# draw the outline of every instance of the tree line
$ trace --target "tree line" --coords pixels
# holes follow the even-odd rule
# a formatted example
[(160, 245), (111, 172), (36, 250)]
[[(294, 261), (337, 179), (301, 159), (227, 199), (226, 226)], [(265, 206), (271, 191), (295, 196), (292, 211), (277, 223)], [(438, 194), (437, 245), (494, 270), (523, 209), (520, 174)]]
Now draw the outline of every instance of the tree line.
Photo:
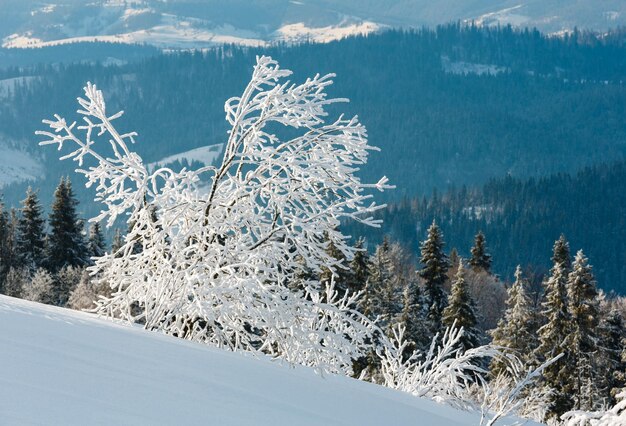
[(619, 161), (586, 168), (571, 174), (560, 174), (539, 178), (523, 179), (507, 176), (491, 180), (482, 186), (456, 187), (442, 193), (436, 192), (430, 197), (413, 197), (391, 204), (377, 216), (383, 223), (380, 229), (365, 228), (354, 223), (345, 223), (343, 227), (349, 235), (363, 235), (372, 243), (378, 243), (387, 235), (416, 251), (424, 232), (433, 219), (437, 220), (446, 236), (450, 247), (457, 247), (464, 256), (470, 255), (467, 249), (477, 231), (482, 231), (488, 236), (492, 250), (498, 254), (493, 261), (494, 272), (509, 280), (514, 279), (515, 265), (521, 264), (533, 282), (547, 274), (551, 265), (545, 254), (560, 234), (564, 233), (573, 244), (584, 249), (596, 267), (595, 274), (600, 287), (607, 292), (624, 294), (626, 282), (626, 249), (621, 242), (626, 238), (626, 194), (623, 183), (626, 178), (626, 162)]
[[(342, 292), (363, 292), (357, 309), (374, 321), (390, 336), (398, 325), (404, 327), (409, 349), (419, 349), (425, 354), (432, 341), (450, 327), (464, 327), (464, 333), (460, 341), (463, 352), (488, 343), (502, 348), (507, 355), (519, 358), (528, 369), (562, 354), (560, 359), (546, 368), (539, 387), (531, 391), (545, 399), (545, 419), (557, 419), (566, 412), (573, 410), (593, 411), (616, 404), (616, 395), (626, 384), (626, 330), (624, 322), (626, 306), (622, 298), (608, 298), (597, 287), (591, 265), (581, 249), (572, 259), (568, 242), (563, 235), (554, 243), (551, 270), (539, 286), (530, 282), (521, 267), (517, 265), (514, 283), (504, 283), (492, 271), (492, 257), (487, 248), (485, 234), (477, 233), (468, 259), (461, 258), (455, 249), (445, 253), (443, 233), (434, 221), (427, 230), (427, 238), (420, 242), (419, 259), (397, 242), (393, 242), (387, 237), (370, 253), (366, 250), (361, 251), (349, 263), (349, 268), (332, 275), (327, 271), (316, 277), (303, 270), (294, 284), (296, 289), (308, 280), (317, 278), (326, 283), (332, 282)], [(380, 373), (379, 359), (375, 356), (375, 341), (370, 356), (355, 361), (355, 372), (375, 381)], [(510, 364), (500, 357), (484, 363), (492, 378), (510, 374)], [(339, 255), (330, 244), (327, 251), (333, 256)], [(363, 248), (366, 240), (360, 239), (356, 247)]]
[[(95, 298), (96, 291), (93, 287), (86, 267), (92, 264), (92, 258), (104, 255), (107, 246), (100, 224), (96, 222), (91, 224), (86, 233), (84, 220), (79, 218), (77, 210), (78, 202), (74, 194), (69, 178), (62, 178), (54, 192), (47, 221), (37, 192), (29, 187), (19, 209), (7, 209), (0, 203), (0, 289), (3, 294), (52, 305), (82, 308), (90, 306)], [(119, 241), (121, 235), (117, 232), (115, 241)], [(100, 288), (99, 292), (106, 293), (106, 289)]]
[[(399, 325), (404, 326), (408, 352), (416, 349), (426, 352), (431, 343), (448, 328), (455, 326), (465, 329), (460, 344), (464, 352), (489, 342), (502, 348), (508, 355), (518, 357), (529, 369), (562, 353), (561, 358), (546, 369), (538, 392), (547, 402), (546, 418), (555, 418), (570, 410), (591, 411), (614, 405), (617, 392), (626, 385), (626, 328), (624, 322), (626, 307), (623, 298), (608, 299), (597, 287), (592, 268), (582, 249), (572, 258), (568, 242), (563, 235), (554, 243), (551, 269), (539, 286), (529, 281), (521, 267), (517, 266), (514, 283), (504, 283), (492, 271), (493, 260), (482, 231), (476, 235), (467, 259), (461, 258), (455, 248), (446, 254), (442, 229), (433, 221), (421, 243), (418, 256), (388, 237), (369, 252), (365, 238), (358, 239), (358, 250), (346, 268), (324, 269), (317, 275), (303, 265), (288, 285), (291, 291), (301, 292), (307, 284), (316, 281), (335, 288), (340, 295), (361, 293), (356, 309), (379, 325), (389, 337)], [(0, 210), (0, 288), (4, 294), (38, 302), (78, 309), (91, 308), (97, 296), (110, 296), (111, 290), (107, 283), (95, 284), (85, 268), (92, 263), (92, 258), (102, 256), (107, 248), (99, 223), (93, 222), (86, 233), (84, 221), (77, 216), (77, 203), (69, 179), (62, 178), (55, 191), (47, 222), (36, 191), (28, 190), (20, 209)], [(375, 381), (380, 380), (380, 359), (375, 356), (377, 342), (373, 340), (370, 355), (354, 361), (354, 374)], [(499, 357), (483, 363), (493, 377), (507, 373), (508, 363)], [(331, 241), (327, 240), (327, 254), (339, 264), (347, 261)], [(124, 238), (119, 230), (115, 233), (111, 250), (118, 250)], [(151, 210), (156, 224), (158, 212)], [(136, 241), (137, 250), (141, 250), (141, 241)]]

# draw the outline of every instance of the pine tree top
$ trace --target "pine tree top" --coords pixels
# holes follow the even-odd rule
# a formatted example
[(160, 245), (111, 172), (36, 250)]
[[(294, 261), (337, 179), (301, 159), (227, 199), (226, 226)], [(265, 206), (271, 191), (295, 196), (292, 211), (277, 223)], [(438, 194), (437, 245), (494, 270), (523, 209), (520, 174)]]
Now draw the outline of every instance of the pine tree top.
[(483, 270), (489, 273), (491, 266), (492, 261), (491, 259), (491, 255), (487, 253), (486, 242), (485, 237), (481, 230), (476, 236), (474, 245), (471, 249), (471, 258), (469, 262), (473, 269), (478, 270)]
[(465, 334), (463, 338), (463, 344), (466, 350), (478, 346), (478, 339), (476, 327), (477, 323), (477, 319), (475, 311), (475, 304), (469, 292), (469, 288), (465, 279), (465, 268), (462, 260), (461, 260), (454, 280), (448, 300), (448, 304), (443, 311), (442, 322), (444, 326), (449, 327), (456, 323), (456, 327), (463, 327)]

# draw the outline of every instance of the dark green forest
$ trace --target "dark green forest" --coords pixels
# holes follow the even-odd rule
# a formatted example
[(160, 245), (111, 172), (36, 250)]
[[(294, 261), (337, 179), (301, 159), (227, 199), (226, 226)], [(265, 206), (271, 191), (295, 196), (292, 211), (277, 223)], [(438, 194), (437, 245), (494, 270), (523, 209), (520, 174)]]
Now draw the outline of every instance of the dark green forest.
[[(223, 110), (223, 101), (240, 93), (249, 78), (255, 54), (270, 54), (296, 73), (293, 79), (300, 80), (316, 72), (337, 74), (333, 95), (350, 98), (351, 102), (334, 109), (357, 115), (368, 126), (371, 143), (383, 150), (373, 156), (361, 175), (370, 181), (386, 174), (398, 188), (385, 196), (394, 199), (428, 193), (434, 188), (445, 189), (451, 185), (478, 184), (507, 173), (518, 177), (575, 171), (584, 166), (622, 158), (626, 149), (626, 89), (621, 82), (626, 79), (626, 36), (618, 32), (602, 38), (580, 32), (565, 38), (548, 37), (534, 31), (515, 31), (510, 28), (486, 29), (448, 25), (435, 30), (393, 31), (367, 37), (357, 37), (327, 44), (279, 45), (261, 50), (229, 46), (205, 52), (165, 54), (108, 67), (97, 63), (60, 64), (4, 69), (4, 76), (33, 75), (42, 77), (17, 90), (13, 99), (0, 105), (0, 134), (39, 153), (33, 132), (41, 127), (40, 120), (57, 113), (72, 117), (76, 99), (86, 81), (93, 81), (103, 88), (111, 106), (125, 109), (124, 125), (140, 134), (137, 150), (149, 161), (196, 147), (223, 142), (227, 130)], [(443, 69), (446, 61), (456, 64), (488, 64), (503, 69), (498, 75), (454, 74)], [(72, 169), (47, 160), (50, 174), (56, 176)]]
[(549, 268), (552, 242), (562, 234), (567, 237), (573, 250), (584, 249), (594, 267), (594, 273), (601, 288), (623, 294), (626, 290), (626, 249), (623, 244), (626, 233), (626, 162), (586, 168), (575, 174), (559, 174), (547, 177), (523, 180), (509, 176), (491, 180), (482, 187), (472, 188), (462, 187), (428, 197), (405, 199), (390, 206), (379, 214), (385, 223), (379, 230), (346, 224), (344, 229), (350, 235), (366, 236), (371, 244), (380, 242), (385, 234), (405, 245), (416, 254), (429, 226), (435, 220), (444, 233), (447, 249), (456, 248), (461, 256), (467, 257), (475, 236), (480, 230), (484, 233), (493, 255), (493, 270), (504, 278), (512, 279), (517, 264), (537, 274), (544, 274)]

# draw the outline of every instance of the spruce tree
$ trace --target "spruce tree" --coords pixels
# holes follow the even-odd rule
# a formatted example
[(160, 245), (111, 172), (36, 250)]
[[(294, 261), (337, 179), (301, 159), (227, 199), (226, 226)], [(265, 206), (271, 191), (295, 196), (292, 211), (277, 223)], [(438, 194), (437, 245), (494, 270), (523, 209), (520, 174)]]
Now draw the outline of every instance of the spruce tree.
[(44, 230), (45, 222), (42, 216), (42, 209), (36, 193), (29, 187), (27, 190), (26, 198), (22, 201), (21, 216), (18, 221), (17, 225), (16, 246), (17, 262), (18, 266), (27, 268), (33, 272), (43, 264), (45, 251), (45, 234)]
[(409, 343), (408, 351), (409, 353), (416, 349), (424, 350), (430, 342), (428, 338), (428, 331), (426, 327), (425, 320), (426, 316), (423, 307), (423, 298), (418, 284), (414, 279), (405, 286), (403, 293), (403, 305), (400, 320), (401, 324), (405, 326), (405, 337)]
[(324, 285), (329, 285), (332, 281), (334, 285), (334, 289), (339, 292), (340, 297), (344, 295), (347, 288), (347, 284), (349, 280), (349, 271), (348, 271), (345, 257), (341, 251), (337, 249), (333, 242), (325, 234), (325, 237), (328, 242), (326, 253), (334, 260), (335, 264), (334, 271), (323, 266), (320, 276), (320, 282)]
[(597, 391), (593, 390), (597, 384), (594, 366), (594, 357), (601, 355), (598, 350), (598, 337), (596, 333), (599, 321), (598, 294), (594, 277), (592, 273), (592, 268), (581, 249), (575, 256), (572, 271), (569, 275), (567, 292), (572, 331), (569, 350), (575, 370), (570, 372), (573, 380), (574, 409), (591, 411), (595, 408), (594, 397)]
[(97, 222), (95, 222), (90, 225), (89, 231), (88, 244), (88, 253), (89, 257), (100, 257), (104, 255), (106, 250), (106, 246), (100, 224)]
[(348, 276), (347, 288), (351, 293), (355, 293), (364, 290), (368, 277), (368, 269), (369, 257), (367, 252), (364, 247), (366, 242), (361, 238), (356, 242), (355, 246), (358, 250), (355, 254), (349, 265), (350, 269), (350, 273)]
[(423, 266), (419, 273), (424, 282), (425, 294), (425, 300), (428, 312), (427, 317), (431, 333), (434, 334), (441, 331), (442, 314), (447, 302), (444, 286), (447, 279), (446, 273), (448, 269), (449, 265), (447, 257), (443, 251), (444, 243), (442, 233), (434, 220), (430, 228), (429, 226), (427, 239), (421, 245), (421, 256), (420, 261)]
[(112, 254), (116, 257), (120, 257), (121, 255), (120, 250), (124, 244), (124, 239), (120, 229), (116, 228), (113, 236), (111, 244), (111, 248)]
[(543, 308), (541, 313), (546, 322), (538, 331), (539, 339), (539, 345), (535, 353), (540, 362), (548, 360), (562, 353), (563, 357), (546, 368), (543, 375), (545, 384), (552, 392), (548, 417), (558, 418), (567, 411), (571, 410), (573, 406), (572, 391), (572, 380), (571, 376), (573, 369), (571, 354), (569, 350), (572, 330), (570, 314), (568, 310), (567, 291), (569, 256), (569, 245), (562, 235), (554, 244), (553, 265), (550, 276), (545, 283), (545, 300), (542, 304)]
[(477, 347), (480, 342), (480, 333), (476, 326), (477, 324), (477, 319), (475, 311), (475, 304), (469, 292), (467, 284), (465, 280), (465, 271), (462, 259), (461, 260), (453, 283), (446, 308), (443, 310), (442, 323), (444, 327), (451, 327), (454, 325), (457, 327), (463, 327), (464, 331), (460, 341), (464, 351)]
[[(508, 290), (507, 307), (503, 318), (499, 320), (497, 327), (491, 333), (494, 345), (502, 347), (505, 354), (512, 354), (528, 365), (532, 360), (530, 355), (536, 346), (536, 334), (537, 326), (531, 300), (527, 290), (527, 284), (522, 275), (521, 265), (517, 265), (515, 276), (515, 281)], [(490, 366), (491, 375), (496, 376), (506, 371), (507, 365), (502, 358), (494, 358)]]
[(479, 270), (483, 270), (486, 272), (490, 272), (491, 264), (492, 262), (491, 255), (487, 253), (486, 242), (484, 234), (480, 231), (475, 237), (475, 241), (474, 245), (471, 249), (471, 257), (469, 262), (472, 268), (477, 271)]
[(381, 326), (385, 327), (389, 325), (388, 298), (388, 290), (391, 284), (393, 270), (393, 266), (391, 258), (391, 248), (388, 238), (385, 237), (383, 241), (376, 249), (374, 253), (370, 258), (370, 262), (368, 266), (368, 278), (366, 284), (365, 293), (361, 303), (361, 311), (372, 320), (381, 316)]
[(0, 293), (2, 293), (2, 288), (6, 275), (11, 264), (11, 252), (12, 248), (8, 245), (12, 238), (9, 234), (12, 231), (9, 217), (3, 203), (0, 202)]
[(614, 406), (617, 402), (616, 397), (622, 388), (626, 388), (626, 357), (622, 358), (622, 352), (626, 350), (626, 328), (622, 314), (615, 308), (609, 311), (601, 320), (599, 328), (600, 340), (601, 356), (597, 357), (596, 362), (598, 373), (597, 375), (599, 383), (599, 395), (602, 402), (609, 406)]
[(49, 218), (50, 232), (48, 239), (46, 262), (50, 271), (55, 272), (66, 266), (82, 266), (88, 263), (88, 255), (82, 233), (83, 229), (83, 222), (78, 218), (76, 210), (78, 203), (74, 195), (69, 179), (62, 178), (54, 193), (54, 198)]

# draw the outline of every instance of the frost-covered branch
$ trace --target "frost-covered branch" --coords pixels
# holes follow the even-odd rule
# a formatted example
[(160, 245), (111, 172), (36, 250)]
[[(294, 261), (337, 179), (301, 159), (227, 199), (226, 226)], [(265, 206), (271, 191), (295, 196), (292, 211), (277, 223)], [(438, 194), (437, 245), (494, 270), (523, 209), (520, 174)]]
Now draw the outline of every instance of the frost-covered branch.
[[(390, 188), (385, 177), (375, 184), (363, 184), (356, 174), (374, 148), (368, 144), (366, 130), (356, 117), (328, 120), (326, 106), (346, 100), (328, 98), (325, 92), (334, 75), (316, 76), (298, 85), (285, 80), (291, 73), (269, 57), (258, 57), (251, 80), (241, 96), (229, 99), (224, 107), (230, 127), (221, 166), (178, 171), (163, 168), (150, 172), (140, 157), (129, 149), (136, 134), (118, 132), (112, 123), (123, 113), (108, 114), (102, 93), (90, 83), (79, 101), (83, 125), (77, 126), (60, 117), (44, 121), (51, 129), (37, 133), (45, 137), (41, 145), (56, 145), (59, 150), (74, 145), (62, 158), (75, 160), (82, 167), (85, 160), (96, 165), (78, 171), (87, 177), (87, 186), (96, 186), (96, 198), (105, 206), (96, 220), (106, 219), (109, 226), (119, 217), (126, 217), (130, 230), (121, 249), (98, 258), (90, 273), (112, 286), (113, 294), (98, 301), (96, 313), (143, 324), (146, 328), (235, 350), (260, 351), (295, 362), (331, 371), (350, 372), (352, 361), (372, 336), (374, 326), (349, 306), (356, 306), (351, 296), (340, 298), (332, 288), (322, 288), (320, 283), (311, 283), (300, 293), (287, 288), (303, 258), (312, 271), (342, 267), (325, 250), (330, 242), (349, 260), (356, 252), (337, 228), (341, 220), (352, 219), (376, 227), (380, 223), (371, 215), (381, 207), (371, 202), (369, 190)], [(113, 154), (102, 154), (106, 148)]]
[(483, 346), (463, 352), (460, 340), (463, 334), (463, 328), (452, 327), (447, 329), (442, 337), (435, 336), (427, 353), (423, 354), (417, 351), (405, 356), (408, 343), (404, 337), (404, 326), (397, 326), (393, 331), (393, 337), (378, 350), (378, 355), (381, 361), (381, 370), (385, 385), (389, 387), (407, 392), (419, 397), (426, 397), (458, 407), (469, 408), (470, 404), (468, 394), (468, 390), (471, 384), (476, 381), (483, 382), (487, 371), (478, 365), (481, 358), (497, 356), (497, 349), (487, 346)]
[(519, 358), (500, 350), (496, 356), (503, 359), (503, 364), (507, 366), (507, 374), (501, 374), (490, 381), (485, 381), (481, 383), (481, 392), (482, 396), (481, 411), (481, 426), (493, 426), (504, 417), (510, 414), (515, 413), (524, 405), (525, 399), (522, 395), (523, 391), (536, 382), (541, 376), (544, 370), (563, 356), (563, 353), (545, 362), (538, 367), (534, 368), (526, 368), (524, 364)]

